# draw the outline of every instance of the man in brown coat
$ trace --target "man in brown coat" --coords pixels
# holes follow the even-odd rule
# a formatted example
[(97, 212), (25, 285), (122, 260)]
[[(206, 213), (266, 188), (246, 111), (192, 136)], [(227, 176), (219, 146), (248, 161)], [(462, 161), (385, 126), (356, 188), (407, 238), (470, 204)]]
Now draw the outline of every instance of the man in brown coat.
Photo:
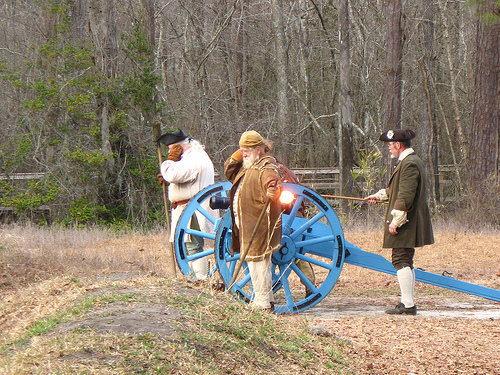
[[(246, 259), (249, 269), (254, 293), (252, 305), (261, 309), (272, 310), (274, 303), (272, 288), (271, 255), (281, 247), (281, 204), (278, 200), (282, 189), (278, 165), (276, 160), (270, 153), (272, 143), (264, 139), (257, 131), (247, 131), (242, 134), (239, 144), (240, 148), (225, 162), (224, 169), (226, 178), (233, 184), (230, 194), (232, 222), (232, 241), (231, 250), (235, 252), (243, 252), (248, 248)], [(257, 221), (263, 212), (262, 221)]]
[(422, 161), (416, 154), (411, 146), (411, 139), (415, 137), (415, 133), (410, 130), (395, 129), (387, 131), (381, 135), (379, 139), (387, 143), (392, 158), (397, 158), (396, 167), (390, 178), (388, 187), (366, 198), (369, 204), (373, 204), (379, 201), (388, 201), (388, 206), (385, 217), (384, 248), (392, 248), (392, 263), (396, 270), (401, 292), (401, 302), (394, 309), (386, 310), (387, 314), (403, 314), (416, 315), (417, 309), (414, 300), (415, 273), (413, 263), (415, 248), (434, 243), (433, 233), (429, 210), (427, 203), (425, 169)]

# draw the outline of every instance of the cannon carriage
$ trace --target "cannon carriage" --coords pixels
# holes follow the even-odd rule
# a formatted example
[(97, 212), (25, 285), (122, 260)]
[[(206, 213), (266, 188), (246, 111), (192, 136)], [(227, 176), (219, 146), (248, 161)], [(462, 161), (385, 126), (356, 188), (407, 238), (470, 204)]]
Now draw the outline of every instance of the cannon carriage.
[[(294, 198), (282, 215), (282, 248), (272, 255), (273, 290), (276, 314), (299, 313), (316, 305), (330, 293), (340, 276), (344, 263), (350, 264), (389, 274), (396, 274), (391, 262), (380, 255), (365, 251), (345, 240), (340, 220), (331, 206), (321, 195), (307, 187), (297, 184), (284, 183), (284, 190), (292, 193)], [(227, 290), (248, 303), (252, 297), (252, 286), (249, 273), (245, 261), (241, 262), (240, 253), (231, 254), (231, 216), (226, 205), (219, 209), (217, 215), (208, 209), (210, 202), (219, 201), (227, 202), (231, 183), (221, 182), (207, 187), (190, 200), (178, 223), (175, 234), (175, 249), (177, 262), (182, 272), (187, 278), (196, 279), (189, 264), (195, 260), (208, 256), (210, 260), (209, 276), (219, 272)], [(500, 291), (417, 269), (415, 273), (418, 281), (466, 293), (500, 302)], [(196, 235), (205, 239), (205, 251), (192, 255), (188, 255), (184, 243), (187, 235)], [(203, 215), (214, 225), (213, 232), (191, 229), (189, 224), (195, 215)], [(315, 273), (315, 282), (311, 281), (304, 269), (304, 263), (312, 265)]]

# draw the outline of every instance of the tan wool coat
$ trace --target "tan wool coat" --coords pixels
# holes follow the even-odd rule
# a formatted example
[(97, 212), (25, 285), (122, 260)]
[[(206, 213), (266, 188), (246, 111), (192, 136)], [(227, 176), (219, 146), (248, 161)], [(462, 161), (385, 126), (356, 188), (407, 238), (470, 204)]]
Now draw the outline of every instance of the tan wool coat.
[[(242, 169), (242, 164), (231, 157), (225, 162), (224, 171), (226, 178), (233, 184), (230, 194), (232, 222), (232, 238), (231, 251), (240, 252), (247, 248), (256, 224), (261, 212), (265, 206), (268, 199), (266, 193), (269, 188), (278, 187), (281, 191), (282, 187), (276, 160), (273, 156), (265, 154), (254, 165), (247, 169)], [(281, 203), (277, 200), (270, 202), (246, 256), (246, 261), (259, 261), (271, 256), (273, 252), (277, 251), (281, 245)], [(235, 203), (235, 196), (238, 189), (237, 200)]]
[[(425, 170), (422, 160), (415, 153), (411, 153), (400, 162), (395, 169), (390, 178), (389, 185), (386, 192), (389, 197), (389, 202), (386, 214), (385, 221), (384, 239), (383, 248), (413, 248), (433, 244), (434, 240), (430, 215), (427, 202)], [(392, 220), (391, 211), (394, 209), (407, 212), (407, 218), (408, 222), (399, 227), (397, 235), (392, 235), (389, 231), (389, 225)]]

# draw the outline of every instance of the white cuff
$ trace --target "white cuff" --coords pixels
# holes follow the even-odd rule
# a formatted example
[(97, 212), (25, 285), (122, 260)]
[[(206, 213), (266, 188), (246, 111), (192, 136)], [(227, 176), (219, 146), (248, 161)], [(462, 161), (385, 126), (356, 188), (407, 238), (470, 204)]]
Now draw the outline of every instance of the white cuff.
[(372, 196), (377, 200), (381, 201), (385, 201), (389, 200), (389, 198), (386, 192), (386, 189), (381, 189), (376, 193)]
[(407, 213), (408, 212), (404, 211), (393, 209), (391, 212), (392, 217), (393, 215), (392, 223), (396, 225), (397, 227), (401, 227), (403, 225), (408, 222), (407, 217)]

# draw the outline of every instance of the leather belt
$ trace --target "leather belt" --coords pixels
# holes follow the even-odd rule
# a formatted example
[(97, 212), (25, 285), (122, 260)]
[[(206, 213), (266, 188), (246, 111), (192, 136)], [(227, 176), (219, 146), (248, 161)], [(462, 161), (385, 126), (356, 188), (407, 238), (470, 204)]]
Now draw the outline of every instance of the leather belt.
[(183, 200), (175, 202), (171, 202), (172, 206), (173, 210), (174, 209), (178, 206), (186, 204), (191, 200), (189, 199), (185, 199), (187, 200)]

